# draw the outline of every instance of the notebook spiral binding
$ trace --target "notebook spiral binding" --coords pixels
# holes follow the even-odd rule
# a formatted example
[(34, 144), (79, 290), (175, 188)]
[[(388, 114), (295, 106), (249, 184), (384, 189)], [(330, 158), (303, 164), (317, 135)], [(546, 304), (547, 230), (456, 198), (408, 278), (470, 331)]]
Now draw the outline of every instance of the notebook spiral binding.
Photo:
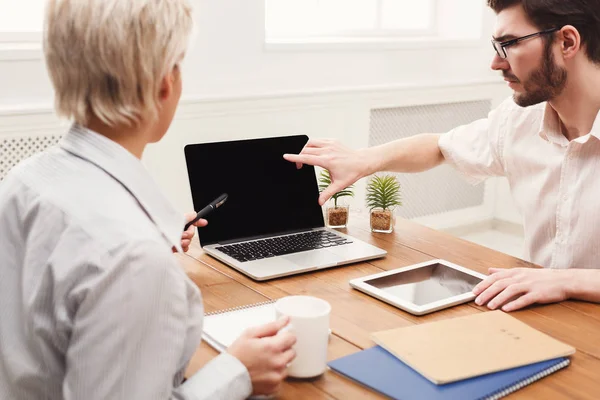
[(502, 398), (522, 388), (531, 384), (536, 381), (545, 377), (567, 366), (570, 364), (570, 360), (567, 359), (547, 369), (524, 380), (512, 386), (506, 388), (489, 397), (486, 397), (485, 400), (497, 400)]
[(248, 309), (265, 305), (270, 304), (271, 304), (277, 301), (278, 300), (270, 300), (262, 302), (256, 303), (225, 309), (211, 312), (203, 314), (206, 316), (209, 316), (221, 314)]

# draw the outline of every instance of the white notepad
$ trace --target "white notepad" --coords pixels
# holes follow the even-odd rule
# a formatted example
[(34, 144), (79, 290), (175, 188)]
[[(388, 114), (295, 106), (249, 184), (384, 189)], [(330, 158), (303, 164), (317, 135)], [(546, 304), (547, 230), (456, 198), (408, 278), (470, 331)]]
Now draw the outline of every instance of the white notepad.
[(269, 301), (243, 306), (219, 311), (205, 314), (203, 325), (203, 339), (210, 345), (217, 350), (221, 352), (225, 351), (245, 330), (249, 328), (266, 324), (276, 320), (276, 314), (274, 306), (275, 299)]
[[(270, 300), (268, 301), (222, 310), (205, 314), (203, 325), (203, 333), (202, 338), (212, 347), (221, 352), (225, 351), (246, 329), (267, 324), (276, 320), (276, 313), (274, 303), (278, 300)], [(329, 332), (331, 337), (331, 328)]]

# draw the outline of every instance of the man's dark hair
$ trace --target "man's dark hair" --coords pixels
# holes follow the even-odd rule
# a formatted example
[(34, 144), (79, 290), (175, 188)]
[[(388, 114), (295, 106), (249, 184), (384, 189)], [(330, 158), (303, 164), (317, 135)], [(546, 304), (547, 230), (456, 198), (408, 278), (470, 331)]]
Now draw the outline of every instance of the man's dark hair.
[(487, 0), (488, 6), (498, 13), (509, 7), (521, 5), (530, 21), (542, 30), (552, 28), (560, 28), (566, 25), (572, 25), (578, 30), (581, 37), (582, 44), (589, 59), (596, 64), (600, 65), (600, 0)]

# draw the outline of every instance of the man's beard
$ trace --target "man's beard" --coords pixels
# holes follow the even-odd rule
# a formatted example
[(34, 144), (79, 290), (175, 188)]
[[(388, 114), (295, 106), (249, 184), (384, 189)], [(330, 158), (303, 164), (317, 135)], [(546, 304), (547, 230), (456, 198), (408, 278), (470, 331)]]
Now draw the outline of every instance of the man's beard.
[(564, 90), (567, 80), (567, 72), (565, 68), (558, 66), (555, 62), (551, 51), (552, 41), (547, 39), (545, 46), (541, 68), (533, 72), (527, 80), (522, 83), (524, 92), (514, 92), (513, 97), (515, 103), (522, 107), (526, 107), (541, 103), (552, 99), (559, 95)]

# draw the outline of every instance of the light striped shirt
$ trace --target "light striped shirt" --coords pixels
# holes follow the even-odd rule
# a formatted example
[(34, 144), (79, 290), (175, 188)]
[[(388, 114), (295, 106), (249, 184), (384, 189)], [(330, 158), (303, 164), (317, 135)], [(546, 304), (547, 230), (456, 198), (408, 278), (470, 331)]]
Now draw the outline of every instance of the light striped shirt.
[(74, 126), (57, 147), (29, 159), (14, 168), (0, 186), (0, 399), (83, 399), (139, 400), (158, 399), (242, 399), (250, 395), (252, 389), (248, 372), (240, 361), (228, 354), (220, 355), (182, 385), (183, 371), (200, 342), (203, 311), (199, 290), (182, 270), (171, 251), (173, 247), (179, 249), (185, 219), (167, 201), (138, 159), (116, 143), (99, 134)]
[(447, 161), (467, 176), (472, 183), (477, 183), (490, 176), (503, 176), (507, 177), (515, 204), (523, 217), (526, 253), (523, 258), (545, 267), (554, 268), (600, 268), (600, 208), (597, 203), (600, 198), (600, 114), (596, 119), (590, 133), (570, 141), (562, 134), (559, 116), (551, 106), (545, 103), (525, 108), (516, 105), (511, 97), (489, 114), (488, 118), (455, 129), (443, 135), (438, 144)]

